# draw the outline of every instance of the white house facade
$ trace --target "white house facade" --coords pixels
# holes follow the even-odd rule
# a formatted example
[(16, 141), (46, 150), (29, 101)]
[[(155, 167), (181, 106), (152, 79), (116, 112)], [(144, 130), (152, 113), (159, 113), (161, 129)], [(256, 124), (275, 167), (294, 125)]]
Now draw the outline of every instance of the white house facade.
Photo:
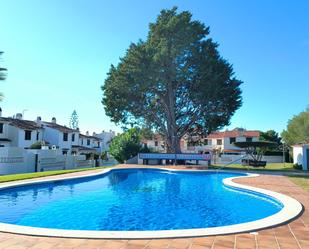
[(37, 142), (42, 140), (43, 136), (43, 128), (35, 122), (27, 120), (23, 120), (21, 114), (17, 114), (15, 118), (8, 118), (0, 117), (0, 147), (16, 147), (28, 149), (31, 145)]
[(302, 165), (303, 170), (309, 170), (309, 144), (297, 144), (292, 146), (293, 150), (293, 163), (295, 164)]
[(72, 129), (68, 127), (61, 125), (57, 124), (56, 119), (57, 118), (53, 118), (51, 122), (47, 122), (43, 121), (41, 126), (45, 129), (44, 130), (43, 140), (47, 141), (49, 144), (51, 146), (61, 150), (63, 154), (71, 154), (72, 152), (72, 145), (77, 144), (76, 140), (78, 140), (78, 134), (79, 134), (78, 130)]
[(94, 133), (93, 136), (99, 138), (101, 141), (100, 152), (108, 151), (109, 149), (109, 144), (110, 142), (116, 135), (115, 131), (109, 130), (111, 131), (102, 131), (102, 132), (98, 134)]
[(191, 145), (191, 146), (187, 143), (186, 147), (186, 151), (203, 152), (210, 152), (217, 151), (224, 154), (241, 154), (245, 151), (234, 145), (235, 142), (242, 142), (259, 141), (260, 132), (256, 130), (246, 130), (242, 128), (236, 128), (230, 131), (228, 130), (220, 132), (214, 132), (210, 134), (205, 138), (199, 140), (199, 145)]

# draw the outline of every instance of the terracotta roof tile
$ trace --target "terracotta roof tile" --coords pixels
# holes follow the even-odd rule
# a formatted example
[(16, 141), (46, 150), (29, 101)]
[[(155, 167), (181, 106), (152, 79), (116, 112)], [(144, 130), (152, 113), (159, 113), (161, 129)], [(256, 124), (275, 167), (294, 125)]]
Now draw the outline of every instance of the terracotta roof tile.
[(73, 132), (77, 132), (77, 130), (69, 128), (70, 127), (63, 126), (55, 123), (49, 122), (43, 122), (46, 126), (60, 131), (63, 132), (68, 133)]
[(2, 117), (1, 116), (0, 121), (4, 121), (9, 123), (11, 125), (18, 128), (26, 130), (35, 130), (43, 128), (35, 122), (34, 121), (18, 119), (10, 118), (6, 118)]
[(241, 137), (239, 136), (248, 137), (258, 137), (260, 136), (260, 132), (258, 131), (249, 131), (243, 130), (245, 131), (237, 130), (230, 130), (232, 131), (215, 132), (212, 133), (207, 136), (208, 139), (213, 138), (217, 138), (234, 137)]
[(81, 138), (82, 137), (85, 138), (94, 139), (98, 141), (101, 141), (102, 139), (97, 137), (83, 134), (79, 134)]

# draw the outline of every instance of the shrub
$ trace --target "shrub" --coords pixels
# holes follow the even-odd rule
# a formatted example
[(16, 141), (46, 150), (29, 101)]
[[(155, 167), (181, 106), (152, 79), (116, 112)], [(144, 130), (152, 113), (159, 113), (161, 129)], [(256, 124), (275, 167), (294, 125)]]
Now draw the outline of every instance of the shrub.
[(303, 165), (299, 164), (295, 163), (297, 164), (293, 164), (293, 168), (298, 170), (302, 170), (302, 166)]
[(36, 142), (30, 146), (30, 149), (41, 149), (41, 141), (37, 141), (39, 142)]
[(110, 153), (118, 162), (122, 163), (131, 158), (135, 156), (139, 153), (141, 149), (140, 140), (140, 134), (139, 130), (135, 128), (132, 128), (127, 131), (113, 138), (110, 143)]

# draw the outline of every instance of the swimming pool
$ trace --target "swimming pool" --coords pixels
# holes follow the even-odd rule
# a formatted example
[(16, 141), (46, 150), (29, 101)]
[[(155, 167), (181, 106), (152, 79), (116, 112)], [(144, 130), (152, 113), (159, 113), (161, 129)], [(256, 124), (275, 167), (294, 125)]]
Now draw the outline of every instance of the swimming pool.
[[(0, 229), (7, 228), (28, 231), (32, 234), (75, 237), (110, 237), (111, 233), (118, 237), (148, 237), (151, 232), (156, 231), (156, 234), (165, 234), (170, 237), (175, 231), (184, 236), (188, 231), (192, 232), (217, 230), (223, 227), (228, 228), (240, 226), (280, 215), (287, 205), (282, 202), (282, 196), (276, 196), (250, 188), (245, 189), (241, 186), (230, 181), (231, 178), (249, 176), (242, 173), (206, 171), (183, 171), (159, 169), (113, 169), (88, 177), (69, 179), (58, 181), (37, 182), (31, 184), (0, 189)], [(300, 207), (296, 206), (294, 213), (300, 213), (296, 209)], [(291, 201), (295, 200), (289, 197), (283, 196)]]

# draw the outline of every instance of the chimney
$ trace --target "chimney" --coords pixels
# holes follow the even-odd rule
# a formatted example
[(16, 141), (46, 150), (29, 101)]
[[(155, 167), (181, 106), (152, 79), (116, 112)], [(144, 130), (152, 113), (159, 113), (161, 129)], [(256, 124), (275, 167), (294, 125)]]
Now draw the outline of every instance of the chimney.
[(52, 123), (56, 124), (56, 118), (54, 116), (52, 119)]
[(88, 132), (87, 130), (86, 135), (89, 136), (89, 131)]
[(42, 120), (40, 116), (38, 116), (36, 120), (36, 123), (40, 125)]
[(2, 108), (0, 106), (0, 117), (2, 117)]
[(93, 132), (93, 136), (96, 136), (96, 134), (97, 133)]
[(16, 119), (21, 120), (23, 119), (23, 117), (21, 113), (17, 113), (15, 117)]

